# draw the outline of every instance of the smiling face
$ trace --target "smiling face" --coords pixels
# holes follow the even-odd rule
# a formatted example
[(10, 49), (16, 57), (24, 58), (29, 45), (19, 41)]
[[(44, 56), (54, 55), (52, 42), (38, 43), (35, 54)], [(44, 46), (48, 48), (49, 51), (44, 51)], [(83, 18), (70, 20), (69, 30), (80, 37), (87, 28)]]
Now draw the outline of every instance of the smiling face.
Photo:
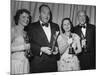
[(70, 20), (64, 20), (63, 23), (63, 30), (64, 28), (65, 32), (69, 32), (71, 29), (71, 25), (69, 21)]
[(41, 9), (40, 14), (40, 20), (44, 23), (48, 23), (48, 22), (50, 19), (50, 9), (47, 7), (43, 6)]
[(18, 23), (24, 26), (27, 26), (29, 23), (29, 15), (28, 14), (24, 12), (24, 13), (21, 14), (19, 18)]
[(81, 11), (80, 13), (79, 11), (78, 17), (80, 25), (81, 24), (85, 24), (86, 20), (86, 17), (85, 12)]

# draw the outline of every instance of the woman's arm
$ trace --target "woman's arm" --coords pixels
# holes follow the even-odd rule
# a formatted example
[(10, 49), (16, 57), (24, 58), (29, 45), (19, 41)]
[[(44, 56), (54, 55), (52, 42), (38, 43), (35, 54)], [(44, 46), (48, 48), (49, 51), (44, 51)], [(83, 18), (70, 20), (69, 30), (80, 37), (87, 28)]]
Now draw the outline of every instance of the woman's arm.
[(24, 45), (17, 45), (15, 41), (16, 37), (15, 36), (16, 31), (15, 33), (15, 29), (14, 26), (11, 30), (11, 51), (13, 52), (18, 51), (24, 49)]
[(18, 36), (16, 35), (17, 33), (15, 28), (14, 26), (11, 30), (11, 50), (12, 52), (21, 51), (29, 48), (30, 46), (30, 45), (25, 43), (24, 40), (24, 38), (20, 38), (19, 40), (20, 42), (19, 44), (16, 40)]
[(24, 45), (14, 45), (16, 46), (11, 45), (11, 51), (13, 52), (22, 51), (20, 50), (25, 50), (25, 49)]
[(14, 26), (11, 30), (11, 44), (15, 38), (15, 30)]
[(58, 38), (57, 42), (58, 42), (59, 51), (61, 55), (67, 50), (68, 46), (68, 44), (64, 42), (62, 36), (61, 38), (61, 34)]
[(82, 50), (80, 42), (80, 38), (77, 34), (76, 43), (77, 50), (75, 50), (76, 55), (77, 54), (81, 52)]

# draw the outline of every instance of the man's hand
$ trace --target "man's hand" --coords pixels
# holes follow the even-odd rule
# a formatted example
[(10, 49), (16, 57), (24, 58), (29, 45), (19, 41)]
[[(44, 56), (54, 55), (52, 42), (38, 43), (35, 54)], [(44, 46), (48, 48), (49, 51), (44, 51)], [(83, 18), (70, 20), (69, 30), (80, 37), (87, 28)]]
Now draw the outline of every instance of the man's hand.
[(48, 55), (51, 55), (52, 54), (51, 49), (50, 47), (41, 47), (40, 51), (41, 49), (41, 53), (42, 52)]

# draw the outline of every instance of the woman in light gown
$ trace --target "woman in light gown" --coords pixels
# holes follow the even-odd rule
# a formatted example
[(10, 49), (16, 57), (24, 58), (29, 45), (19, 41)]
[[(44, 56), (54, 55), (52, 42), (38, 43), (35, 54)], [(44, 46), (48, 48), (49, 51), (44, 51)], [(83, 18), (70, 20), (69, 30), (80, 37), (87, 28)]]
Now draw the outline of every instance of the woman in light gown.
[(15, 25), (16, 26), (12, 27), (11, 32), (11, 74), (16, 74), (29, 73), (29, 62), (25, 55), (26, 54), (26, 50), (29, 50), (30, 49), (30, 45), (31, 44), (27, 43), (26, 39), (27, 41), (27, 35), (24, 29), (26, 25), (27, 26), (31, 21), (31, 19), (30, 12), (28, 10), (24, 9), (21, 9), (17, 10), (17, 11), (14, 17)]
[(62, 20), (62, 24), (61, 27), (62, 33), (59, 35), (57, 40), (60, 53), (61, 57), (59, 61), (58, 62), (58, 71), (69, 71), (76, 70), (80, 70), (79, 60), (78, 59), (76, 55), (81, 52), (80, 37), (76, 34), (71, 32), (72, 28), (72, 24), (69, 18), (65, 18)]

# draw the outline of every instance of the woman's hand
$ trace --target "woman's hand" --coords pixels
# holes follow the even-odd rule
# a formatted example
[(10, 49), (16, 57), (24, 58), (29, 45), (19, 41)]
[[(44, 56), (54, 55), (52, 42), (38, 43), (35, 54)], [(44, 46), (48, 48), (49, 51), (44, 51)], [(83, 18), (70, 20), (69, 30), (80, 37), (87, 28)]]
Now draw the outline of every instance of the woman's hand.
[(24, 45), (26, 46), (23, 48), (27, 49), (25, 50), (30, 49), (30, 44), (29, 43)]
[(71, 38), (69, 39), (68, 40), (68, 44), (71, 44), (73, 41), (73, 39)]
[(58, 47), (55, 47), (55, 49), (52, 53), (55, 55), (58, 54)]
[(81, 41), (82, 47), (86, 46), (86, 39), (84, 39)]

